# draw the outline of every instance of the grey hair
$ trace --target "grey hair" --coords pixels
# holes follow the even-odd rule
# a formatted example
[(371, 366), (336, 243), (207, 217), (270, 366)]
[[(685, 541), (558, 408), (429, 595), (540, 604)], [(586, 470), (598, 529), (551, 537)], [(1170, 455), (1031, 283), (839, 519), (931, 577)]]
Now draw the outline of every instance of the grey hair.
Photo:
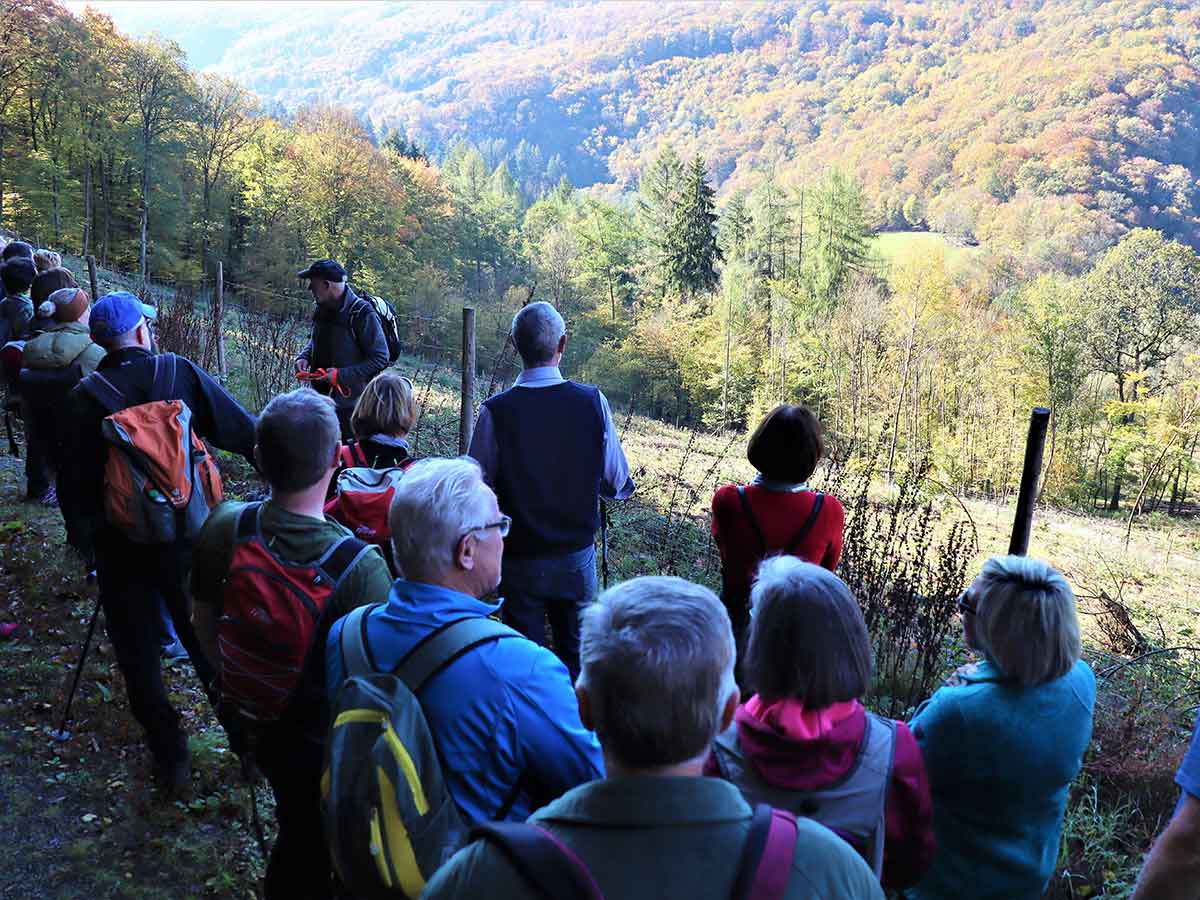
[(539, 301), (527, 305), (517, 312), (512, 321), (511, 334), (514, 345), (526, 365), (531, 367), (544, 364), (554, 357), (560, 340), (566, 332), (565, 322), (559, 312), (549, 302)]
[(988, 559), (969, 591), (975, 606), (974, 637), (977, 648), (1006, 675), (1028, 688), (1065, 676), (1081, 657), (1082, 644), (1074, 594), (1066, 579), (1056, 570), (1044, 562), (1020, 556), (1001, 556)]
[(745, 678), (759, 695), (772, 701), (788, 698), (800, 699), (808, 709), (821, 709), (838, 702), (861, 698), (869, 689), (872, 673), (872, 656), (870, 640), (860, 607), (849, 588), (837, 575), (815, 564), (790, 556), (774, 556), (763, 561), (751, 594), (751, 624), (744, 665)]
[(336, 448), (340, 439), (340, 428), (333, 400), (309, 388), (300, 388), (274, 397), (261, 412), (256, 424), (255, 438), (263, 474), (273, 489), (284, 492), (293, 492), (313, 486), (331, 469)]
[(577, 684), (588, 693), (596, 733), (607, 754), (629, 769), (646, 769), (678, 764), (696, 758), (705, 752), (721, 727), (723, 710), (737, 689), (734, 677), (735, 647), (730, 622), (724, 607), (711, 590), (676, 577), (651, 576), (631, 579), (608, 590), (583, 611), (581, 630), (581, 672)]
[(484, 481), (479, 464), (468, 456), (455, 459), (428, 458), (415, 463), (399, 481), (389, 514), (394, 559), (403, 576), (412, 580), (423, 580), (443, 575), (453, 568), (458, 540), (472, 529), (486, 524), (494, 494)]

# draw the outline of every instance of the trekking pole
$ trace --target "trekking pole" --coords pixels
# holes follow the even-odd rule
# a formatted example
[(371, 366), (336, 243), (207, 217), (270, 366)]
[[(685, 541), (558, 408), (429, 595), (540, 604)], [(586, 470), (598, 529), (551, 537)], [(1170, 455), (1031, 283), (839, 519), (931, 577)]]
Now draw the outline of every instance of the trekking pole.
[(91, 642), (101, 606), (101, 599), (97, 596), (97, 602), (89, 623), (87, 633), (64, 708), (59, 729), (49, 733), (55, 741), (64, 742), (70, 739), (71, 733), (65, 730), (65, 725), (68, 719), (71, 705), (76, 691), (89, 647)]
[(1046, 436), (1051, 410), (1044, 407), (1035, 407), (1032, 411), (1013, 527), (1010, 541), (1009, 554), (1022, 556), (1027, 553), (1031, 534), (1034, 510)]
[(601, 568), (603, 589), (607, 591), (609, 578), (608, 552), (608, 526), (609, 522), (608, 507), (603, 498), (600, 501), (601, 523)]

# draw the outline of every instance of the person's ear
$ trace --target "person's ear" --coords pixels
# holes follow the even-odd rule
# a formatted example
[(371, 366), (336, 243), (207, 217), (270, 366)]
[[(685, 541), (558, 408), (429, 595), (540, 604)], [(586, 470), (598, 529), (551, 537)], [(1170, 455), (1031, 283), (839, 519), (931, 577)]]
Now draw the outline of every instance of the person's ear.
[(339, 440), (335, 445), (332, 459), (330, 465), (331, 469), (336, 470), (340, 464), (340, 458), (343, 445)]
[(735, 687), (731, 693), (726, 703), (722, 713), (720, 731), (722, 734), (732, 724), (737, 709), (740, 702), (740, 693), (739, 689)]
[(259, 472), (263, 471), (261, 448), (256, 442), (253, 448), (253, 455), (255, 467)]
[(565, 352), (565, 348), (567, 344), (568, 337), (565, 332), (559, 340), (557, 347), (557, 354), (561, 355)]
[(575, 688), (575, 692), (581, 724), (589, 731), (595, 731), (593, 720), (589, 694), (584, 686), (577, 684)]
[(473, 533), (468, 533), (460, 538), (455, 549), (455, 562), (458, 567), (464, 570), (469, 571), (474, 570), (476, 563), (476, 552), (475, 541), (473, 538)]

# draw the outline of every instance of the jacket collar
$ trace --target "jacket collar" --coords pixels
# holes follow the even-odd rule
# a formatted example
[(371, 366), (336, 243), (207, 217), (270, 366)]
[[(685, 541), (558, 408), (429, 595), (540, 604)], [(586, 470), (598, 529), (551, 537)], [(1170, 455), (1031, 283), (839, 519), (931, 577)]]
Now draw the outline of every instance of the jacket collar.
[(401, 578), (394, 581), (388, 600), (386, 611), (387, 616), (436, 627), (466, 617), (492, 615), (500, 609), (502, 601), (489, 603), (440, 585), (411, 581)]
[(750, 808), (736, 787), (721, 779), (705, 777), (634, 775), (593, 781), (575, 788), (553, 803), (535, 817), (542, 821), (563, 821), (624, 827), (656, 827), (743, 821), (750, 815)]
[(140, 347), (126, 347), (108, 352), (98, 365), (100, 369), (114, 368), (126, 365), (139, 359), (153, 355), (150, 351)]

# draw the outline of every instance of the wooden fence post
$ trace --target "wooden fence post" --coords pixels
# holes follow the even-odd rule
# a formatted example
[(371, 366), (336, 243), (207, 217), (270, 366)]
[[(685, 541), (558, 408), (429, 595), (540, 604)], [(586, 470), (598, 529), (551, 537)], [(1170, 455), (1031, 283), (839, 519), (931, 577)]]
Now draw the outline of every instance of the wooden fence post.
[(223, 262), (218, 260), (214, 290), (213, 312), (214, 316), (214, 334), (216, 341), (216, 355), (217, 367), (220, 380), (223, 384), (227, 375), (224, 340), (223, 317)]
[(475, 311), (474, 307), (463, 307), (463, 321), (461, 379), (461, 398), (459, 444), (459, 455), (466, 454), (472, 438), (474, 422), (474, 405), (476, 362), (476, 344)]
[(1041, 472), (1043, 453), (1051, 410), (1044, 407), (1036, 407), (1032, 410), (1021, 480), (1009, 550), (1010, 555), (1025, 555), (1028, 550), (1038, 483)]
[(98, 284), (96, 260), (94, 255), (88, 255), (86, 258), (92, 301), (94, 303), (99, 299), (98, 292)]

